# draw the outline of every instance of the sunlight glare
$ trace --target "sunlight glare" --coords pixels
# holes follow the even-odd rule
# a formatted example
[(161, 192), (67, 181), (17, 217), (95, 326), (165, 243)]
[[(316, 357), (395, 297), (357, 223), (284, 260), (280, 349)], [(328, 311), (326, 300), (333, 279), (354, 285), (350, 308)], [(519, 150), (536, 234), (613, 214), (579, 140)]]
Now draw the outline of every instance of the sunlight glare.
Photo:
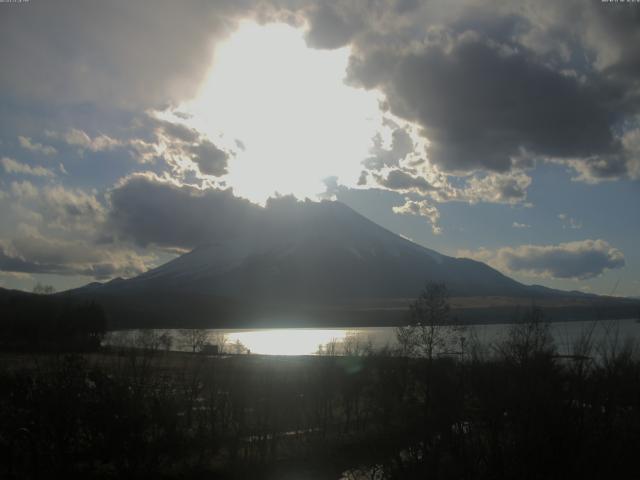
[(252, 353), (270, 355), (307, 355), (316, 352), (321, 344), (324, 348), (331, 341), (343, 341), (347, 332), (343, 329), (276, 329), (241, 331), (227, 333), (227, 345), (231, 346), (238, 341)]
[(181, 106), (180, 110), (192, 116), (191, 125), (209, 136), (212, 140), (237, 153), (230, 161), (227, 180), (237, 194), (261, 203), (275, 192), (313, 198), (325, 190), (323, 179), (337, 175), (343, 183), (355, 184), (361, 169), (361, 162), (368, 154), (373, 136), (381, 128), (380, 93), (346, 86), (343, 82), (350, 52), (350, 47), (329, 51), (309, 49), (305, 44), (303, 31), (285, 24), (258, 25), (252, 22), (244, 22), (228, 40), (217, 47), (213, 67), (195, 99)]

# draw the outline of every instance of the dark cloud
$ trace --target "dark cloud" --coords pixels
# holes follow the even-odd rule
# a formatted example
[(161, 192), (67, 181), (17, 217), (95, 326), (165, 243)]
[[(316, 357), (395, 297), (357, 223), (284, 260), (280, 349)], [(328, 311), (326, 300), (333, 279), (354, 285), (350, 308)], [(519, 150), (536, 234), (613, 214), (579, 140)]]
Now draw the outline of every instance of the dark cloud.
[[(333, 2), (329, 5), (310, 1), (284, 3), (306, 15), (310, 25), (308, 44), (321, 48), (334, 48), (350, 43), (354, 49), (348, 78), (351, 83), (368, 88), (379, 88), (385, 91), (391, 112), (419, 124), (430, 143), (428, 157), (444, 171), (457, 173), (477, 170), (505, 172), (514, 168), (532, 167), (536, 158), (562, 161), (576, 170), (578, 179), (593, 182), (624, 177), (639, 178), (637, 149), (629, 149), (625, 137), (640, 112), (640, 10), (631, 5), (580, 1), (525, 0), (521, 2), (486, 0), (429, 1), (353, 0)], [(364, 166), (373, 170), (393, 165), (394, 157), (373, 155)]]
[(535, 8), (538, 3), (533, 0), (528, 0), (526, 10), (532, 18), (532, 31), (536, 33), (538, 38), (548, 37), (547, 43), (557, 42), (558, 38), (565, 38), (574, 60), (587, 61), (597, 72), (602, 74), (610, 81), (625, 84), (631, 94), (634, 86), (638, 87), (640, 68), (640, 11), (632, 5), (626, 5), (622, 2), (583, 2), (579, 0), (573, 0), (562, 2), (548, 2), (545, 9)]
[(131, 241), (141, 246), (156, 245), (162, 247), (176, 247), (189, 249), (201, 244), (222, 239), (234, 238), (246, 234), (246, 228), (253, 226), (262, 209), (246, 200), (234, 196), (231, 190), (200, 190), (194, 187), (176, 184), (151, 175), (139, 174), (127, 178), (112, 190), (110, 197), (111, 206), (108, 222), (109, 229), (122, 239)]
[[(640, 112), (640, 10), (631, 6), (569, 0), (565, 2), (530, 0), (512, 3), (495, 0), (449, 2), (436, 0), (428, 2), (357, 1), (333, 2), (331, 8), (306, 8), (314, 39), (335, 39), (335, 43), (309, 40), (310, 45), (325, 48), (337, 47), (349, 42), (354, 48), (348, 79), (354, 85), (384, 90), (392, 113), (423, 126), (423, 133), (430, 143), (428, 157), (444, 171), (457, 173), (481, 170), (502, 172), (526, 166), (521, 161), (542, 158), (565, 162), (577, 171), (579, 180), (595, 181), (625, 177), (637, 178), (637, 156), (624, 145), (625, 124)], [(365, 166), (374, 171), (389, 161), (375, 155), (366, 161)]]
[(594, 17), (601, 27), (601, 35), (606, 38), (607, 43), (617, 46), (615, 55), (604, 68), (604, 72), (618, 80), (637, 86), (640, 76), (640, 10), (636, 8), (624, 8), (624, 5), (614, 5), (613, 8), (604, 9)]
[(624, 254), (604, 240), (587, 240), (564, 243), (556, 245), (524, 245), (516, 247), (506, 247), (493, 251), (484, 249), (476, 251), (462, 251), (458, 254), (487, 262), (505, 273), (518, 273), (526, 275), (548, 278), (573, 279), (589, 279), (600, 275), (607, 269), (615, 269), (623, 267), (625, 263)]
[(202, 174), (216, 176), (221, 176), (227, 173), (227, 166), (229, 155), (224, 151), (220, 149), (210, 141), (206, 140), (191, 146), (188, 149), (191, 155), (191, 159), (197, 164), (199, 169)]
[(349, 78), (364, 85), (381, 87), (386, 93), (392, 113), (419, 123), (430, 142), (429, 158), (445, 171), (468, 171), (477, 169), (505, 171), (512, 167), (512, 160), (525, 150), (552, 157), (580, 157), (611, 153), (617, 149), (610, 127), (617, 116), (608, 103), (608, 98), (593, 86), (582, 84), (578, 79), (552, 70), (527, 54), (510, 46), (496, 43), (479, 33), (466, 32), (462, 34), (445, 36), (425, 46), (421, 51), (398, 54), (383, 52), (366, 53), (352, 59)]
[(577, 174), (575, 178), (588, 183), (596, 183), (603, 180), (609, 180), (623, 177), (628, 174), (633, 177), (638, 178), (634, 174), (631, 169), (634, 160), (638, 159), (629, 158), (627, 154), (613, 154), (602, 156), (594, 156), (582, 159), (571, 159), (562, 163), (566, 163), (574, 169)]
[(379, 185), (392, 190), (396, 190), (402, 192), (414, 191), (418, 193), (425, 193), (433, 191), (434, 187), (423, 177), (415, 177), (401, 170), (391, 170), (386, 176), (374, 174), (374, 177)]
[[(431, 181), (422, 176), (416, 175), (414, 171), (396, 169), (387, 172), (386, 175), (371, 173), (377, 185), (402, 193), (407, 193), (411, 192), (438, 202), (454, 202), (520, 204), (526, 202), (527, 190), (531, 183), (531, 177), (519, 169), (504, 173), (475, 174), (459, 179), (455, 182), (450, 182), (445, 175), (435, 175)], [(367, 174), (362, 179), (366, 182)]]
[(227, 34), (232, 26), (233, 15), (247, 3), (240, 1), (191, 1), (183, 3), (160, 0), (150, 5), (145, 2), (131, 2), (119, 0), (112, 2), (67, 0), (60, 2), (34, 2), (15, 8), (3, 8), (0, 18), (0, 64), (11, 65), (0, 78), (1, 92), (32, 101), (113, 104), (127, 108), (160, 106), (176, 102), (193, 94), (209, 66), (215, 40)]
[(363, 164), (367, 169), (374, 170), (379, 170), (386, 167), (398, 166), (403, 159), (415, 149), (411, 137), (407, 131), (401, 128), (395, 128), (392, 133), (392, 141), (389, 149), (384, 148), (381, 136), (377, 135), (374, 139), (374, 145), (371, 151), (372, 156), (364, 160)]
[(137, 174), (127, 178), (110, 192), (110, 209), (105, 231), (113, 236), (112, 240), (130, 241), (141, 247), (155, 246), (167, 250), (189, 250), (199, 246), (223, 241), (230, 245), (251, 242), (259, 243), (264, 247), (269, 244), (271, 238), (280, 238), (298, 234), (299, 220), (312, 215), (323, 215), (324, 209), (316, 208), (320, 203), (308, 200), (300, 201), (292, 195), (278, 195), (267, 200), (264, 208), (234, 195), (232, 190), (208, 189), (201, 190), (190, 185), (180, 185), (157, 177), (151, 174)]
[(169, 136), (188, 143), (192, 143), (197, 141), (199, 137), (199, 133), (195, 130), (179, 123), (174, 123), (153, 118), (149, 120), (154, 123)]
[(174, 170), (174, 174), (180, 176), (184, 175), (185, 165), (181, 160), (187, 158), (197, 165), (198, 170), (203, 174), (218, 177), (226, 174), (230, 153), (221, 149), (200, 132), (182, 123), (164, 120), (152, 115), (147, 114), (138, 116), (132, 120), (132, 131), (128, 132), (126, 144), (139, 160), (145, 163), (151, 162), (160, 157)]
[[(157, 143), (164, 137), (174, 141), (183, 142), (189, 144), (197, 143), (200, 139), (201, 133), (179, 121), (169, 121), (147, 112), (139, 113), (139, 112), (129, 118), (125, 130), (118, 132), (119, 136), (128, 139), (138, 139), (153, 143)], [(173, 112), (178, 119), (184, 120), (177, 112)]]
[(309, 46), (316, 48), (332, 49), (344, 46), (348, 43), (354, 33), (355, 28), (347, 22), (342, 14), (338, 10), (335, 3), (320, 2), (318, 5), (313, 7), (308, 15), (308, 19), (310, 24), (310, 28), (306, 36), (306, 40)]

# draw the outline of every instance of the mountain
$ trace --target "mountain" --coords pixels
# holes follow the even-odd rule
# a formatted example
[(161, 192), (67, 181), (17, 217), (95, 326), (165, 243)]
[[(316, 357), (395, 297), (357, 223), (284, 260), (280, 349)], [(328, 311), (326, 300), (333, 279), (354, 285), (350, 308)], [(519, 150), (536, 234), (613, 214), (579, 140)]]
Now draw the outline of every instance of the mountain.
[(113, 317), (133, 319), (138, 323), (155, 323), (160, 317), (173, 324), (180, 318), (187, 323), (206, 323), (215, 317), (217, 324), (239, 325), (249, 321), (254, 325), (260, 319), (266, 325), (283, 322), (288, 315), (296, 326), (301, 318), (309, 318), (310, 323), (334, 322), (341, 315), (340, 323), (387, 323), (397, 321), (399, 315), (405, 315), (407, 305), (429, 281), (444, 282), (453, 297), (501, 297), (520, 298), (522, 305), (536, 298), (578, 297), (572, 293), (521, 284), (480, 262), (468, 259), (450, 257), (416, 244), (381, 227), (339, 202), (305, 202), (269, 212), (262, 219), (231, 238), (220, 239), (201, 246), (159, 267), (130, 279), (116, 279), (104, 284), (93, 284), (62, 294), (69, 297), (98, 299), (114, 312)]
[(527, 288), (484, 264), (473, 260), (452, 258), (418, 245), (385, 229), (338, 202), (306, 203), (282, 219), (265, 221), (251, 234), (227, 241), (207, 244), (135, 278), (104, 286), (113, 290), (133, 289), (183, 291), (239, 298), (277, 299), (289, 302), (312, 301), (341, 301), (359, 298), (382, 298), (415, 297), (427, 281), (445, 282), (453, 295), (527, 295)]

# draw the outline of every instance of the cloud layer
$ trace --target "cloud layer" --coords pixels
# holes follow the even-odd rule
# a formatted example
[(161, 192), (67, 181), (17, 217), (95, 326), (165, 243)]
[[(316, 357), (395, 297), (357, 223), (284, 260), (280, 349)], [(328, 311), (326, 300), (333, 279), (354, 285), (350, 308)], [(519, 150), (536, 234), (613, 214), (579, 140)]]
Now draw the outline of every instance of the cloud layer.
[(133, 276), (146, 270), (145, 260), (150, 260), (149, 255), (145, 258), (125, 249), (103, 249), (81, 241), (74, 241), (46, 238), (36, 231), (32, 231), (15, 237), (9, 242), (5, 244), (0, 244), (0, 270), (12, 272), (37, 273), (69, 275), (84, 275), (100, 279), (107, 279), (116, 276)]
[(7, 190), (0, 190), (0, 216), (4, 219), (0, 231), (0, 271), (31, 274), (83, 275), (103, 279), (119, 276), (131, 276), (143, 272), (155, 258), (152, 252), (142, 253), (124, 244), (105, 244), (102, 238), (106, 215), (105, 205), (93, 194), (80, 189), (69, 189), (57, 184), (37, 186), (28, 181), (12, 181)]
[(505, 247), (495, 250), (482, 249), (474, 251), (458, 251), (460, 256), (473, 258), (487, 263), (508, 274), (520, 274), (534, 277), (564, 279), (589, 279), (601, 275), (606, 269), (618, 269), (625, 265), (624, 253), (602, 239), (588, 240), (563, 243), (555, 245), (523, 245), (516, 247)]
[(350, 32), (337, 37), (356, 46), (349, 70), (349, 81), (364, 88), (378, 88), (386, 93), (389, 109), (399, 117), (418, 123), (429, 142), (427, 150), (430, 161), (446, 172), (466, 172), (477, 170), (504, 172), (536, 158), (560, 160), (578, 171), (581, 179), (588, 180), (637, 175), (637, 157), (629, 142), (638, 130), (637, 117), (640, 106), (638, 71), (640, 71), (637, 13), (634, 8), (573, 0), (562, 2), (542, 1), (508, 2), (486, 1), (382, 2), (366, 5), (362, 2), (338, 2), (321, 16), (311, 16), (313, 38), (328, 36), (337, 29)]
[(129, 108), (135, 107), (152, 108), (174, 102), (193, 94), (209, 65), (215, 38), (222, 38), (229, 30), (234, 14), (244, 2), (218, 0), (211, 2), (191, 1), (184, 4), (161, 0), (151, 7), (143, 2), (68, 1), (55, 3), (39, 2), (17, 8), (4, 8), (0, 20), (0, 63), (13, 66), (0, 78), (0, 89), (13, 92), (21, 98), (55, 103), (74, 102), (95, 102)]
[(190, 249), (200, 244), (241, 235), (246, 232), (245, 228), (254, 224), (256, 218), (262, 209), (246, 200), (234, 196), (231, 190), (201, 189), (191, 186), (178, 184), (151, 174), (137, 174), (123, 180), (110, 194), (111, 207), (108, 220), (108, 230), (115, 232), (123, 240), (129, 240), (140, 246), (154, 246)]

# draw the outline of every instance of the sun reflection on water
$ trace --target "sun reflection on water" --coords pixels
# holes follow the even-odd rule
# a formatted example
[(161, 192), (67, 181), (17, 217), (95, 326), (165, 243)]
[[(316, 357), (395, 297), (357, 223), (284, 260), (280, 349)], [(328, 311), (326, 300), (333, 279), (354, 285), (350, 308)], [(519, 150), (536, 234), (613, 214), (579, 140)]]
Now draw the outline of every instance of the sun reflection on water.
[(340, 342), (344, 340), (348, 332), (343, 329), (267, 329), (263, 330), (234, 331), (226, 333), (227, 345), (232, 345), (239, 341), (250, 353), (272, 355), (306, 355), (316, 352), (319, 347), (335, 341)]

